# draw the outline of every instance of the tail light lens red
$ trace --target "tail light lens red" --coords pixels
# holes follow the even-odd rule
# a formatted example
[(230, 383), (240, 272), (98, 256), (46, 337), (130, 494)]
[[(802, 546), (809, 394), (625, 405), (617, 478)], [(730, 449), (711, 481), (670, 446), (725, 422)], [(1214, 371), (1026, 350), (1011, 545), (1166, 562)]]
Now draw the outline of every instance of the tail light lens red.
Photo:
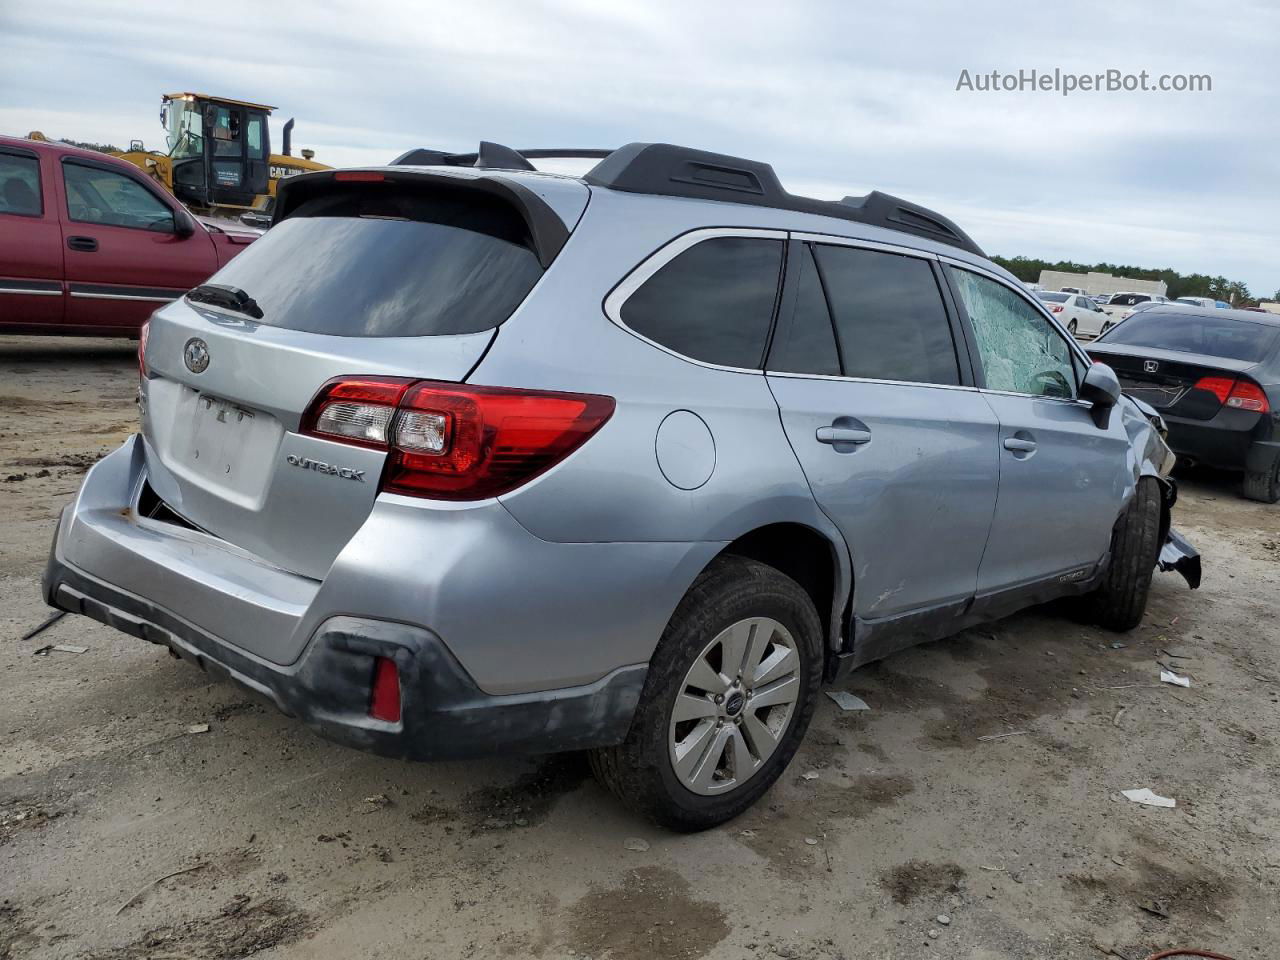
[(1204, 377), (1197, 381), (1194, 388), (1208, 391), (1216, 396), (1221, 404), (1231, 408), (1261, 413), (1268, 413), (1270, 408), (1267, 396), (1260, 386), (1254, 382), (1245, 378), (1215, 377)]
[(1051, 306), (1051, 312), (1056, 314), (1063, 312), (1064, 308), (1063, 304), (1055, 304)]
[(474, 500), (500, 495), (523, 485), (572, 453), (610, 419), (616, 404), (609, 396), (491, 387), (390, 378), (340, 378), (325, 384), (302, 419), (301, 433), (390, 451), (380, 487), (384, 491), (443, 500)]

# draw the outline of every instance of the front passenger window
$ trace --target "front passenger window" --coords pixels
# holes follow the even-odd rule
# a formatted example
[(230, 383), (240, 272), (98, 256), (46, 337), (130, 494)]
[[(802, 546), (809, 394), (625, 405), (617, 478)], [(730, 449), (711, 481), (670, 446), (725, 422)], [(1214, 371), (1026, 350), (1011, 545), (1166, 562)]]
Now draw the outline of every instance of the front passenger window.
[(988, 389), (1044, 397), (1071, 398), (1075, 396), (1075, 378), (1072, 350), (1047, 319), (1014, 292), (1000, 283), (967, 270), (948, 268), (973, 329)]

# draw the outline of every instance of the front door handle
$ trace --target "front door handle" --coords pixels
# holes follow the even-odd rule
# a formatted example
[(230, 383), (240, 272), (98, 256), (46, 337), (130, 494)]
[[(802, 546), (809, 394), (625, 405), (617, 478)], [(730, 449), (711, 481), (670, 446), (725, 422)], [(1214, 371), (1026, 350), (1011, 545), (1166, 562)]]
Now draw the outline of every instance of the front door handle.
[(96, 238), (81, 236), (71, 236), (67, 238), (67, 244), (68, 248), (74, 251), (85, 252), (96, 252), (98, 249), (98, 242)]
[(1035, 440), (1012, 436), (1003, 440), (1003, 445), (1005, 449), (1015, 453), (1024, 453), (1029, 454), (1037, 450), (1037, 442)]
[(843, 443), (856, 444), (864, 444), (870, 442), (871, 434), (869, 430), (832, 426), (825, 426), (817, 428), (815, 436), (819, 442), (829, 444), (839, 444)]

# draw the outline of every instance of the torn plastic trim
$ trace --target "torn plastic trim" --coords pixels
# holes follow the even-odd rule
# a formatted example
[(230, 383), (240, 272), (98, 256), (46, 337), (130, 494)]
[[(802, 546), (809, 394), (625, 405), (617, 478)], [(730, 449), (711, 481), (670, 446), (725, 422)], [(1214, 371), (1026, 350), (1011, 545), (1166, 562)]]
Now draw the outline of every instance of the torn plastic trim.
[(1201, 559), (1198, 550), (1193, 546), (1177, 531), (1170, 528), (1160, 552), (1157, 567), (1163, 572), (1175, 571), (1182, 575), (1191, 589), (1197, 589), (1201, 582)]

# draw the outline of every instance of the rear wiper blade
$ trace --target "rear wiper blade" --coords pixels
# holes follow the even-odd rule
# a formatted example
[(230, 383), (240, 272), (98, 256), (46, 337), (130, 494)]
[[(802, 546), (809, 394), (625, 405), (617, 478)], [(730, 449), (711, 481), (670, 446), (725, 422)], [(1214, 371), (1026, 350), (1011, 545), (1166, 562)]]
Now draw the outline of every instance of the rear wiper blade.
[(243, 290), (237, 287), (221, 284), (205, 283), (194, 288), (186, 294), (186, 300), (197, 303), (204, 303), (244, 314), (254, 319), (260, 319), (265, 315), (254, 299)]

